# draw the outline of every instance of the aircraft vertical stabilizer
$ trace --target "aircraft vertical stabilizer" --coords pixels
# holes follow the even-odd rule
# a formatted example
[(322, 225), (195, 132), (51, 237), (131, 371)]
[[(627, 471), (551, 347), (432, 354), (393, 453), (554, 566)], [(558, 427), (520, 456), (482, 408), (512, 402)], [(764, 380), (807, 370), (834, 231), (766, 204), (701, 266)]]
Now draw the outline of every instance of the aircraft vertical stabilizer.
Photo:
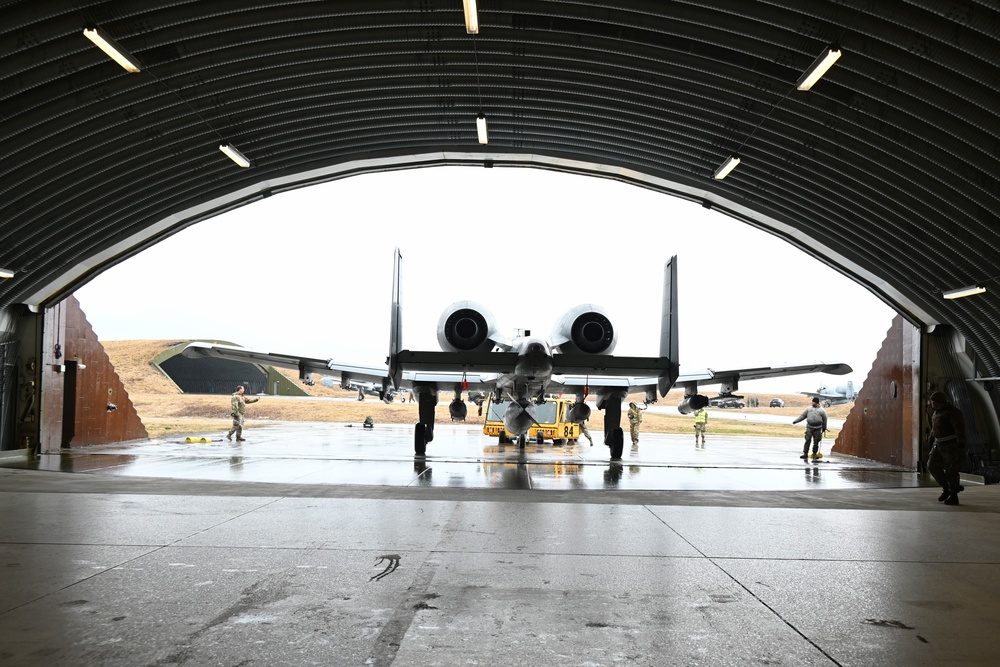
[(401, 278), (400, 274), (401, 262), (401, 253), (397, 247), (394, 252), (392, 287), (392, 298), (390, 322), (390, 345), (388, 361), (388, 375), (394, 389), (400, 388), (401, 372), (399, 365), (399, 354), (401, 347), (401, 321), (400, 288)]
[(658, 378), (658, 390), (661, 396), (665, 396), (678, 378), (679, 372), (678, 310), (677, 277), (677, 256), (675, 255), (664, 265), (664, 280), (661, 322), (660, 357), (669, 359), (670, 367), (669, 371), (661, 373)]

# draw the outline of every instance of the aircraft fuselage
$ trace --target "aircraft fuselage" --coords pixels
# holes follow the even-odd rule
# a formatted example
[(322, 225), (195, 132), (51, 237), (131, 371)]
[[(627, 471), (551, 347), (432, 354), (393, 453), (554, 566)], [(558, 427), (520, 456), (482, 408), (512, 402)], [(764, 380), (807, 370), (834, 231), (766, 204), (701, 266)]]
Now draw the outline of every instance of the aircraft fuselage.
[(512, 399), (519, 400), (543, 397), (554, 368), (551, 350), (548, 342), (541, 338), (526, 337), (514, 339), (509, 351), (516, 352), (518, 356), (512, 373), (501, 374), (497, 382), (498, 388), (509, 394)]

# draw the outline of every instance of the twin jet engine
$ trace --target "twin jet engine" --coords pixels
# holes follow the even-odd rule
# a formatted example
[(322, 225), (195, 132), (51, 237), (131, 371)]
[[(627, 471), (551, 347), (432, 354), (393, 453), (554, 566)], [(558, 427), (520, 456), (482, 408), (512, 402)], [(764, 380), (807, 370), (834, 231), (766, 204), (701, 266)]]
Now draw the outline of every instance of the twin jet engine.
[[(450, 305), (442, 314), (438, 322), (437, 337), (441, 349), (448, 352), (489, 352), (495, 347), (509, 350), (512, 344), (500, 335), (493, 314), (482, 305), (472, 301), (461, 301)], [(602, 307), (592, 304), (581, 304), (567, 311), (557, 322), (552, 331), (549, 343), (552, 349), (563, 353), (602, 354), (612, 354), (617, 344), (617, 333), (607, 313)]]

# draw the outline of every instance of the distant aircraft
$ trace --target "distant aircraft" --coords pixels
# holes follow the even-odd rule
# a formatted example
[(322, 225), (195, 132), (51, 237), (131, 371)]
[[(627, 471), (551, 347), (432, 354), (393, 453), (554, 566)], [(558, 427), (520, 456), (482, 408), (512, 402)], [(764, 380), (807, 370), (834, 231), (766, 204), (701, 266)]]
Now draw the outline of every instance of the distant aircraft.
[(811, 397), (819, 398), (823, 407), (853, 402), (856, 398), (857, 394), (852, 381), (848, 381), (846, 386), (837, 386), (831, 389), (824, 385), (821, 385), (816, 392), (799, 392), (802, 394)]
[(297, 356), (257, 352), (238, 347), (192, 342), (182, 352), (188, 357), (213, 356), (298, 369), (302, 378), (312, 372), (338, 372), (342, 386), (357, 380), (381, 383), (383, 401), (390, 402), (393, 389), (409, 388), (418, 401), (418, 421), (414, 428), (414, 451), (421, 456), (433, 438), (434, 412), (440, 390), (453, 390), (455, 397), (448, 407), (452, 420), (463, 420), (468, 414), (462, 391), (478, 390), (490, 393), (495, 402), (511, 401), (503, 416), (505, 426), (523, 448), (528, 430), (536, 422), (535, 411), (551, 393), (576, 395), (569, 421), (585, 421), (592, 413), (585, 400), (590, 393), (597, 395), (597, 408), (604, 411), (605, 444), (609, 446), (612, 459), (620, 459), (623, 451), (622, 402), (629, 393), (645, 393), (645, 403), (653, 403), (676, 385), (685, 389), (685, 398), (677, 408), (684, 415), (707, 405), (710, 398), (698, 393), (699, 385), (720, 385), (719, 396), (731, 397), (741, 381), (819, 372), (842, 375), (853, 371), (848, 364), (816, 362), (797, 365), (679, 373), (676, 256), (665, 264), (659, 357), (611, 357), (618, 336), (605, 310), (587, 303), (572, 308), (557, 322), (548, 340), (532, 336), (528, 330), (508, 341), (499, 332), (491, 313), (476, 302), (462, 301), (450, 305), (440, 317), (436, 334), (442, 351), (409, 351), (401, 348), (400, 264), (401, 254), (395, 250), (389, 353), (386, 368), (365, 367)]
[[(341, 385), (334, 376), (328, 375), (324, 375), (321, 379), (321, 384), (332, 389), (339, 385), (345, 390), (358, 392), (358, 401), (364, 401), (366, 395), (376, 396), (381, 399), (383, 396), (383, 390), (381, 384), (377, 384), (373, 382), (348, 381)], [(389, 402), (399, 393), (393, 391)]]

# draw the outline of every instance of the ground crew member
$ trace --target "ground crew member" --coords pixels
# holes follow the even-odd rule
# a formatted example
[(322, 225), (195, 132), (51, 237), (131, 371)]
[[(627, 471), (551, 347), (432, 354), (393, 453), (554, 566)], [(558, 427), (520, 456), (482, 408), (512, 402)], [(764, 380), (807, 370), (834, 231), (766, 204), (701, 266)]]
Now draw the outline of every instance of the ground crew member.
[(586, 420), (579, 422), (580, 427), (582, 435), (586, 437), (590, 443), (590, 446), (593, 446), (593, 440), (591, 435), (586, 425)]
[(819, 448), (823, 435), (827, 429), (827, 413), (819, 404), (819, 397), (813, 397), (811, 406), (807, 408), (792, 422), (794, 424), (806, 419), (805, 439), (803, 455), (799, 458), (808, 459), (810, 442), (812, 442), (812, 459), (822, 458)]
[(697, 447), (699, 438), (700, 435), (702, 447), (705, 443), (705, 435), (708, 417), (706, 409), (702, 407), (695, 412), (695, 421), (694, 425), (695, 433), (695, 441)]
[(241, 442), (245, 440), (241, 437), (245, 418), (245, 407), (247, 403), (252, 403), (256, 402), (260, 399), (256, 397), (244, 397), (244, 388), (241, 384), (232, 395), (231, 400), (231, 415), (233, 419), (233, 426), (227, 434), (227, 439), (232, 440), (232, 436), (235, 432), (237, 442)]
[(960, 483), (960, 469), (965, 453), (965, 425), (964, 418), (960, 410), (949, 403), (945, 394), (940, 391), (934, 391), (929, 398), (931, 412), (929, 416), (931, 421), (930, 442), (931, 447), (927, 461), (927, 468), (936, 482), (942, 487), (943, 491), (938, 500), (947, 505), (959, 505), (958, 493), (965, 489)]
[(642, 411), (646, 410), (646, 407), (639, 408), (634, 401), (629, 403), (628, 417), (630, 428), (630, 433), (633, 446), (638, 444), (639, 429), (642, 419)]

